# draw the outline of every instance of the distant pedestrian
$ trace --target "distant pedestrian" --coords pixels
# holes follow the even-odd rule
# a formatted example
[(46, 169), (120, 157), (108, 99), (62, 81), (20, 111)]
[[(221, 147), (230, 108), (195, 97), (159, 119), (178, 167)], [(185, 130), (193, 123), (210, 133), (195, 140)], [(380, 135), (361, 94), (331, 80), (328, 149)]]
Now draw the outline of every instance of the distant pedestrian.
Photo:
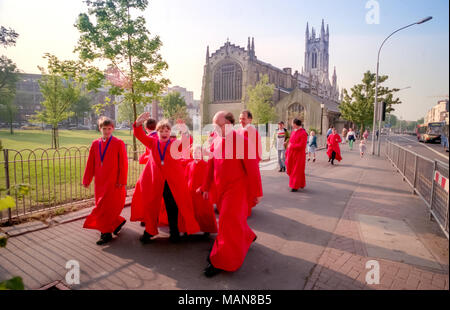
[(377, 130), (376, 133), (376, 138), (378, 141), (379, 137), (379, 130)]
[(341, 142), (341, 138), (337, 132), (336, 129), (333, 128), (332, 134), (328, 137), (327, 141), (328, 149), (327, 154), (332, 165), (334, 165), (334, 161), (335, 159), (339, 161), (343, 160), (342, 159), (340, 151), (339, 143)]
[(367, 140), (369, 136), (369, 133), (367, 129), (366, 129), (363, 134), (363, 139)]
[(329, 135), (331, 135), (334, 128), (334, 126), (330, 126), (329, 129), (328, 128), (326, 135), (328, 139)]
[(342, 136), (343, 142), (341, 142), (345, 144), (347, 140), (347, 135), (348, 131), (346, 127), (344, 127), (342, 131)]
[(313, 162), (317, 161), (316, 160), (317, 139), (317, 138), (314, 131), (311, 131), (309, 136), (308, 139), (307, 150), (308, 148), (308, 160), (309, 162), (311, 158), (311, 154), (313, 154)]
[(95, 197), (95, 207), (86, 219), (82, 228), (94, 229), (99, 230), (101, 234), (100, 238), (97, 242), (97, 245), (102, 245), (112, 240), (112, 233), (117, 235), (127, 220), (120, 216), (125, 203), (128, 165), (127, 153), (125, 145), (123, 141), (113, 136), (114, 126), (114, 122), (110, 119), (106, 117), (101, 117), (98, 122), (99, 129), (102, 135), (101, 138), (94, 140), (92, 143), (82, 182), (83, 186), (87, 188), (94, 177)]
[(356, 137), (355, 133), (352, 128), (350, 128), (346, 137), (346, 138), (349, 142), (349, 149), (352, 150), (353, 150), (353, 144), (356, 139)]
[(366, 150), (366, 139), (362, 139), (360, 142), (359, 146), (360, 152), (360, 156), (362, 159)]
[(286, 148), (289, 141), (289, 132), (284, 126), (284, 122), (280, 121), (278, 125), (278, 130), (275, 132), (273, 140), (273, 144), (277, 150), (277, 154), (279, 166), (279, 172), (280, 172), (286, 171), (285, 158), (286, 160)]

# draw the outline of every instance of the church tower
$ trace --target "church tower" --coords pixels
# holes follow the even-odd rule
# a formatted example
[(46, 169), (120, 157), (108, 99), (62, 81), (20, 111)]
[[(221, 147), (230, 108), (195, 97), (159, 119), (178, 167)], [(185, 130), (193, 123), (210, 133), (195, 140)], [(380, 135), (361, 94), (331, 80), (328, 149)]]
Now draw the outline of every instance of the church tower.
[(312, 34), (310, 37), (309, 32), (309, 24), (307, 24), (305, 38), (305, 61), (304, 66), (306, 75), (314, 75), (320, 79), (324, 78), (329, 79), (329, 29), (328, 24), (325, 31), (324, 20), (322, 20), (320, 32), (320, 36), (316, 39), (316, 32), (314, 28), (311, 29)]

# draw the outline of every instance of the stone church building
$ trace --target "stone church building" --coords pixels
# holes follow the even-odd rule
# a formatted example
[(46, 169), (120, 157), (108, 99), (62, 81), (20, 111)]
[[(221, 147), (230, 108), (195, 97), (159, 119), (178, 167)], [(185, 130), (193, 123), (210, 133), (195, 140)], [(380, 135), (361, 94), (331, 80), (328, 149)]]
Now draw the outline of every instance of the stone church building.
[(291, 68), (278, 68), (257, 58), (254, 38), (248, 38), (247, 49), (228, 42), (210, 55), (209, 46), (207, 48), (202, 87), (200, 114), (204, 125), (212, 122), (212, 118), (217, 111), (224, 110), (230, 111), (238, 118), (240, 111), (245, 109), (246, 92), (248, 87), (257, 83), (262, 75), (268, 75), (270, 83), (275, 85), (273, 101), (279, 119), (288, 122), (297, 117), (303, 120), (305, 129), (313, 127), (321, 131), (321, 119), (324, 132), (330, 123), (338, 127), (339, 120), (339, 91), (335, 68), (330, 81), (329, 72), (329, 29), (327, 24), (326, 30), (322, 19), (321, 30), (317, 37), (314, 27), (309, 32), (309, 25), (306, 25), (304, 66), (300, 72), (293, 72)]

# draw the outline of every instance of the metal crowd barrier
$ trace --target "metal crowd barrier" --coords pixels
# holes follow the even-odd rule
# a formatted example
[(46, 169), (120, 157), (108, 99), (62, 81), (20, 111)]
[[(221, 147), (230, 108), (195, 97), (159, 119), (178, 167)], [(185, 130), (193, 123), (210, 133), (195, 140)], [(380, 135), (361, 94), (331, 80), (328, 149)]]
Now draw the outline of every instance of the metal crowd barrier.
[[(0, 212), (0, 222), (10, 221), (14, 218), (46, 210), (51, 210), (66, 204), (72, 204), (94, 197), (94, 181), (88, 189), (82, 187), (82, 180), (89, 152), (89, 147), (71, 147), (71, 148), (22, 150), (4, 149), (0, 153), (0, 198), (10, 195), (15, 199), (16, 207)], [(134, 160), (134, 153), (132, 145), (126, 145), (128, 156), (128, 190), (134, 187), (144, 167)], [(21, 184), (28, 186), (29, 190), (25, 196), (21, 197), (16, 191), (7, 190)], [(136, 153), (138, 157), (145, 151), (145, 146), (138, 144)]]
[(428, 159), (399, 145), (388, 140), (386, 143), (385, 154), (392, 163), (402, 175), (404, 180), (413, 188), (413, 193), (417, 194), (426, 204), (430, 213), (430, 219), (434, 218), (448, 239), (449, 237), (449, 194), (448, 190), (449, 174), (449, 165), (441, 161)]

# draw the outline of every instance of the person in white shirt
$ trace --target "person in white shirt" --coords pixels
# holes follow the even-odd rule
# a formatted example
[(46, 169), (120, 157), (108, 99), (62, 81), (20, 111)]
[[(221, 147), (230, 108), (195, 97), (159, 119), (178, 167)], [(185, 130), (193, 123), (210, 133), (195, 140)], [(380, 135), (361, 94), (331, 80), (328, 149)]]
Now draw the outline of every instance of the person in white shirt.
[(278, 124), (278, 130), (275, 132), (273, 144), (277, 150), (278, 159), (279, 167), (280, 167), (279, 172), (286, 172), (285, 157), (286, 147), (288, 143), (289, 139), (289, 132), (284, 127), (284, 123), (285, 122), (281, 121)]

